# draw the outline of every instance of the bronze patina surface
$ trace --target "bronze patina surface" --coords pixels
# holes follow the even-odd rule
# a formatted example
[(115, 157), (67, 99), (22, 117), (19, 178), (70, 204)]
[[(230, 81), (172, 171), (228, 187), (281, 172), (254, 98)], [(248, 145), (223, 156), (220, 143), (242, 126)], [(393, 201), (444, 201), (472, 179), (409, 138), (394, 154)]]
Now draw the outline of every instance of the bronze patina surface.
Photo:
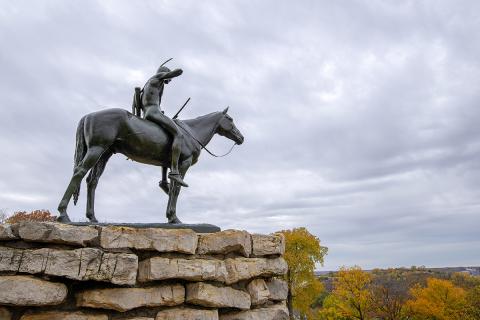
[[(66, 211), (72, 196), (75, 204), (78, 200), (81, 182), (87, 174), (87, 202), (86, 217), (93, 223), (97, 222), (94, 210), (95, 189), (108, 161), (113, 154), (120, 153), (137, 162), (162, 167), (162, 180), (159, 186), (169, 195), (166, 213), (169, 224), (175, 224), (176, 228), (181, 226), (176, 213), (176, 205), (181, 187), (187, 185), (183, 180), (189, 168), (197, 162), (201, 152), (216, 133), (223, 136), (240, 145), (244, 140), (242, 133), (237, 129), (232, 118), (227, 114), (228, 108), (222, 111), (209, 113), (194, 119), (184, 120), (173, 120), (167, 117), (160, 108), (164, 87), (173, 78), (183, 74), (181, 69), (170, 70), (162, 65), (154, 76), (149, 79), (142, 90), (138, 89), (135, 93), (133, 113), (117, 108), (107, 109), (88, 114), (81, 118), (77, 127), (75, 157), (73, 174), (58, 207), (60, 214), (57, 221), (66, 222), (71, 222)], [(170, 183), (165, 179), (168, 168)]]

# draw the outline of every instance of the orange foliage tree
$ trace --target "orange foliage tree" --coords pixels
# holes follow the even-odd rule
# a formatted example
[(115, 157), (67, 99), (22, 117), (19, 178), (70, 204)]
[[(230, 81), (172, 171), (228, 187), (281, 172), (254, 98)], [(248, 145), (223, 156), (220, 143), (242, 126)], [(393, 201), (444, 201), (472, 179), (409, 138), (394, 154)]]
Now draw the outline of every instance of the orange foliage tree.
[(56, 217), (51, 214), (48, 210), (35, 210), (30, 212), (22, 211), (18, 211), (9, 217), (5, 219), (5, 223), (11, 224), (23, 221), (55, 221)]
[(451, 281), (433, 278), (428, 278), (426, 287), (416, 286), (410, 290), (412, 296), (411, 300), (407, 301), (407, 305), (410, 309), (414, 319), (423, 320), (464, 320), (469, 319), (466, 291), (460, 287), (456, 287)]

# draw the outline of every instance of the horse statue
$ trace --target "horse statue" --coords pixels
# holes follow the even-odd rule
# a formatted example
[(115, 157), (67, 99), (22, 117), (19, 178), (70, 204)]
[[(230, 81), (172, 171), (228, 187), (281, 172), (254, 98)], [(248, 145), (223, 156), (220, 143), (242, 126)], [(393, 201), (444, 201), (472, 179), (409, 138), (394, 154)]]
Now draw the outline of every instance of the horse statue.
[[(139, 117), (123, 109), (113, 108), (87, 114), (79, 122), (76, 134), (76, 144), (73, 175), (59, 204), (58, 209), (61, 215), (56, 219), (61, 222), (70, 222), (67, 212), (67, 207), (73, 195), (75, 205), (78, 200), (81, 182), (85, 175), (89, 172), (87, 179), (87, 202), (86, 215), (90, 222), (98, 222), (94, 211), (95, 189), (109, 159), (114, 153), (120, 153), (137, 162), (163, 167), (161, 187), (169, 195), (166, 213), (169, 223), (181, 223), (176, 214), (176, 205), (181, 187), (173, 179), (169, 185), (165, 180), (166, 170), (170, 167), (171, 157), (171, 136), (157, 124)], [(243, 143), (244, 137), (234, 124), (233, 120), (227, 113), (228, 107), (222, 112), (214, 112), (194, 119), (184, 120), (175, 120), (183, 135), (181, 151), (179, 162), (179, 170), (183, 180), (188, 169), (197, 162), (201, 151), (210, 141), (215, 134), (224, 136), (239, 145)]]

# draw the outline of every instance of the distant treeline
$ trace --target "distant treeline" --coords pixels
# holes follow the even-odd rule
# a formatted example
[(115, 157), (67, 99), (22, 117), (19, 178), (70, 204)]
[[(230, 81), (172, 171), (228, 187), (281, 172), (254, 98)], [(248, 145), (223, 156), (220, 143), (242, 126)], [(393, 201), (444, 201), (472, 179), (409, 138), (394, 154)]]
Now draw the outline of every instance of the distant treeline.
[(391, 269), (376, 269), (367, 272), (358, 267), (352, 267), (322, 275), (317, 278), (324, 284), (325, 290), (311, 306), (315, 316), (310, 319), (333, 320), (374, 320), (378, 319), (393, 320), (480, 320), (480, 277), (475, 275), (476, 268), (467, 272), (453, 272), (452, 268), (440, 268), (428, 269), (424, 267), (419, 267)]

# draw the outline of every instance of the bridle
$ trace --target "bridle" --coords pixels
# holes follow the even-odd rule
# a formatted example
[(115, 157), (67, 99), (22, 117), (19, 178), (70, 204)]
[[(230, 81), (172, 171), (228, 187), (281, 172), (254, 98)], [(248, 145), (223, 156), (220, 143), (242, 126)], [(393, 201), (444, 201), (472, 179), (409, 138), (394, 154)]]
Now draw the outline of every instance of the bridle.
[[(226, 153), (222, 155), (217, 155), (212, 152), (201, 142), (197, 139), (193, 133), (191, 133), (189, 129), (185, 128), (183, 123), (179, 120), (178, 120), (174, 122), (179, 126), (192, 138), (203, 148), (200, 149), (205, 149), (211, 156), (219, 158), (220, 157), (224, 157), (231, 153), (233, 149), (237, 143), (235, 141), (232, 146), (227, 153)], [(218, 123), (217, 126), (214, 127), (211, 132), (213, 137), (214, 133), (217, 129), (219, 125)]]

